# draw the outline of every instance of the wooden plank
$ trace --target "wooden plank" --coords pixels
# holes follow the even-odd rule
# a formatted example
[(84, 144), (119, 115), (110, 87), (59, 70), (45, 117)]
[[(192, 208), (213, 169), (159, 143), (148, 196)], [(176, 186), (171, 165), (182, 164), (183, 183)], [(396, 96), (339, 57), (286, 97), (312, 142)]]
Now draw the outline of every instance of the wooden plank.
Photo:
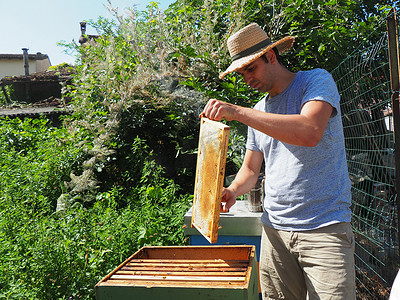
[(213, 267), (204, 266), (196, 268), (188, 267), (176, 267), (172, 266), (163, 268), (160, 268), (148, 266), (146, 267), (124, 267), (119, 270), (122, 271), (151, 271), (153, 270), (163, 272), (169, 271), (173, 272), (174, 271), (187, 272), (189, 271), (198, 272), (202, 270), (209, 270), (213, 272), (218, 271), (222, 271), (227, 272), (231, 271), (240, 272), (249, 268), (244, 266), (234, 267), (224, 267), (222, 268), (218, 266), (211, 266)]
[(236, 281), (240, 282), (245, 280), (245, 277), (223, 277), (195, 276), (149, 276), (127, 275), (120, 275), (116, 274), (111, 277), (111, 281), (113, 279), (123, 280), (148, 281), (156, 280), (157, 281), (163, 280), (161, 281), (180, 281), (184, 282), (193, 281), (205, 281), (210, 282), (219, 281), (223, 282), (224, 281), (229, 281), (233, 282)]
[(208, 265), (199, 265), (195, 266), (187, 265), (158, 265), (144, 265), (138, 266), (132, 265), (124, 266), (123, 269), (163, 269), (161, 270), (170, 269), (208, 269), (212, 268), (223, 269), (245, 269), (248, 267), (244, 265), (231, 265), (233, 266), (226, 265), (210, 264)]
[(194, 269), (186, 270), (182, 270), (178, 268), (173, 268), (162, 270), (158, 270), (153, 268), (150, 268), (146, 269), (124, 269), (114, 274), (120, 274), (120, 272), (134, 272), (138, 273), (145, 272), (158, 272), (162, 273), (169, 272), (180, 272), (183, 274), (191, 272), (195, 272), (199, 273), (206, 272), (223, 272), (227, 273), (232, 272), (243, 272), (247, 271), (246, 269), (242, 268), (236, 268), (238, 269), (232, 268), (227, 269), (213, 268), (204, 268), (198, 269), (192, 270)]
[(129, 263), (124, 266), (124, 267), (128, 267), (137, 268), (144, 267), (144, 268), (148, 267), (163, 268), (173, 267), (186, 268), (197, 268), (210, 267), (229, 268), (227, 267), (236, 268), (240, 268), (244, 267), (244, 268), (248, 266), (248, 264), (240, 263), (236, 263), (227, 264), (217, 263), (201, 264), (179, 263), (175, 264), (171, 263), (160, 264), (152, 263), (147, 263), (135, 264)]
[(155, 265), (157, 264), (144, 264), (138, 265), (130, 264), (125, 266), (122, 268), (130, 269), (134, 269), (132, 268), (139, 269), (141, 268), (146, 269), (152, 268), (157, 269), (166, 269), (170, 268), (191, 269), (212, 268), (221, 268), (219, 269), (233, 268), (237, 269), (238, 268), (247, 268), (247, 265), (241, 264), (234, 264), (230, 265), (226, 264), (222, 265), (223, 264), (205, 264), (201, 265), (179, 264), (175, 265), (171, 264)]
[(143, 250), (138, 252), (130, 259), (157, 259), (161, 260), (168, 259), (187, 259), (196, 260), (213, 259), (236, 260), (249, 260), (249, 245), (237, 245), (209, 246), (194, 246), (164, 246), (160, 247), (154, 246), (147, 246), (141, 249)]
[(209, 281), (174, 281), (158, 280), (142, 281), (126, 280), (116, 279), (112, 280), (110, 279), (105, 282), (98, 283), (97, 287), (104, 286), (122, 286), (126, 287), (130, 286), (136, 288), (140, 286), (145, 287), (179, 287), (202, 288), (209, 289), (211, 285), (212, 289), (219, 288), (227, 289), (228, 288), (237, 288), (242, 289), (247, 287), (246, 281), (216, 281), (212, 282), (212, 286)]
[(241, 266), (246, 267), (248, 264), (248, 262), (238, 262), (222, 263), (224, 262), (218, 263), (194, 263), (190, 262), (186, 263), (182, 263), (164, 262), (166, 263), (146, 262), (136, 263), (132, 261), (126, 264), (127, 267), (141, 267), (139, 266), (148, 267), (152, 267), (150, 266), (159, 267), (183, 267), (181, 268), (188, 267), (194, 268), (199, 267), (239, 267)]
[(169, 271), (165, 272), (155, 271), (138, 271), (122, 270), (115, 274), (118, 275), (126, 275), (149, 276), (198, 276), (200, 275), (205, 276), (216, 277), (220, 276), (231, 277), (238, 277), (240, 276), (245, 277), (247, 272), (243, 271), (231, 271), (227, 272), (219, 270), (220, 271)]
[(139, 264), (144, 263), (157, 263), (161, 264), (166, 263), (179, 263), (177, 264), (186, 263), (194, 264), (198, 263), (200, 264), (209, 263), (228, 263), (226, 264), (235, 263), (241, 263), (248, 264), (248, 260), (235, 260), (215, 259), (152, 259), (148, 258), (150, 259), (132, 259), (129, 263)]
[(223, 181), (225, 173), (225, 169), (227, 150), (229, 137), (230, 127), (219, 122), (212, 121), (202, 116), (201, 120), (195, 183), (192, 218), (191, 226), (194, 227), (211, 243), (217, 242), (221, 201), (222, 195)]
[(214, 271), (218, 270), (229, 271), (239, 271), (246, 270), (248, 266), (239, 265), (241, 266), (224, 266), (222, 267), (218, 265), (207, 265), (203, 266), (199, 266), (195, 267), (189, 266), (168, 266), (164, 267), (156, 266), (125, 266), (120, 270), (129, 271), (141, 271), (139, 270), (148, 271), (154, 270), (167, 271), (179, 271), (179, 270), (183, 272), (190, 271), (194, 271), (209, 270)]

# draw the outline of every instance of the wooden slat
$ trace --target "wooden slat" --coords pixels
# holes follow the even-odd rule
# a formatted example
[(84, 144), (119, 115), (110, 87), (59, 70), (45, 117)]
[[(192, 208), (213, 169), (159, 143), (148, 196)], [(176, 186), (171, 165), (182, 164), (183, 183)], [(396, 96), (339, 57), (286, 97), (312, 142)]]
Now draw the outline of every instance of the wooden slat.
[(217, 259), (205, 260), (177, 259), (132, 259), (125, 264), (121, 269), (117, 271), (114, 275), (141, 275), (145, 276), (149, 275), (156, 276), (192, 276), (199, 275), (200, 272), (204, 276), (222, 276), (226, 277), (230, 276), (234, 277), (241, 276), (245, 277), (248, 265), (248, 261), (242, 260), (227, 260)]
[(234, 260), (213, 259), (152, 259), (148, 258), (150, 259), (133, 259), (128, 262), (131, 263), (172, 263), (176, 264), (185, 263), (195, 264), (200, 263), (198, 264), (211, 263), (225, 263), (229, 264), (233, 263), (234, 264), (241, 263), (248, 264), (248, 260), (238, 260), (240, 259)]
[(248, 261), (243, 260), (201, 259), (203, 260), (183, 259), (132, 259), (109, 279), (112, 280), (129, 280), (137, 283), (140, 282), (170, 281), (177, 282), (218, 282), (244, 282), (247, 273)]
[(218, 276), (227, 277), (231, 276), (232, 277), (237, 277), (241, 276), (243, 277), (247, 276), (245, 271), (241, 272), (225, 272), (217, 271), (213, 272), (207, 271), (192, 272), (188, 271), (169, 272), (147, 271), (120, 271), (115, 275), (126, 275), (147, 276), (199, 276), (199, 275), (203, 276), (218, 277)]
[(248, 261), (249, 257), (249, 245), (225, 245), (223, 246), (164, 246), (160, 247), (154, 246), (146, 246), (143, 250), (132, 255), (128, 260), (135, 259), (157, 259), (161, 260), (170, 259), (178, 259), (207, 260), (211, 259), (216, 260), (220, 259), (231, 260), (244, 260)]
[(216, 281), (212, 282), (212, 286), (209, 281), (190, 281), (186, 282), (178, 281), (155, 280), (147, 281), (136, 281), (130, 280), (110, 279), (106, 282), (102, 282), (98, 283), (98, 286), (130, 286), (137, 287), (141, 286), (148, 287), (189, 287), (194, 288), (192, 287), (203, 288), (210, 288), (211, 285), (213, 289), (214, 288), (228, 288), (226, 287), (235, 288), (243, 288), (244, 285), (246, 285), (246, 281)]
[(147, 276), (125, 275), (121, 275), (115, 274), (117, 275), (113, 275), (110, 279), (126, 280), (145, 281), (150, 281), (154, 280), (159, 281), (180, 281), (184, 282), (193, 281), (205, 281), (209, 282), (218, 281), (224, 281), (228, 282), (229, 281), (234, 282), (232, 281), (237, 281), (241, 282), (245, 280), (245, 278), (243, 277), (223, 277), (195, 276)]
[(202, 264), (196, 263), (164, 263), (151, 263), (143, 262), (138, 264), (131, 261), (125, 266), (130, 267), (161, 267), (159, 268), (170, 267), (191, 268), (212, 267), (218, 267), (222, 268), (227, 267), (247, 267), (248, 263), (229, 263), (231, 264), (223, 263), (200, 263)]
[(209, 268), (189, 269), (183, 270), (180, 268), (174, 268), (170, 267), (172, 268), (161, 269), (153, 268), (123, 268), (117, 272), (125, 271), (130, 272), (153, 272), (151, 271), (158, 272), (208, 272), (245, 272), (248, 270), (245, 268), (223, 268), (225, 269), (217, 268)]

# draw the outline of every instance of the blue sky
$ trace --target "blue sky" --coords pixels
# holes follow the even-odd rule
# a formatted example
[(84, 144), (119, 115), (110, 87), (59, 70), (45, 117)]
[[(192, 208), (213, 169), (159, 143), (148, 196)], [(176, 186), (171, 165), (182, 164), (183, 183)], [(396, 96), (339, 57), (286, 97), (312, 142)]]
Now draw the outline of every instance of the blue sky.
[[(49, 55), (51, 64), (56, 65), (65, 62), (73, 64), (74, 57), (65, 53), (63, 47), (57, 45), (57, 42), (64, 41), (68, 43), (74, 40), (78, 43), (80, 32), (80, 22), (83, 20), (96, 19), (100, 16), (111, 18), (110, 14), (106, 7), (108, 4), (106, 0), (0, 0), (0, 26), (2, 32), (0, 42), (0, 54), (22, 54), (22, 48), (29, 48), (29, 53), (33, 54), (39, 52)], [(111, 0), (112, 7), (117, 7), (122, 13), (125, 8), (134, 6), (139, 10), (145, 10), (150, 0)], [(176, 0), (154, 0), (159, 3), (159, 7), (164, 10)], [(87, 34), (97, 34), (92, 28), (88, 27)]]

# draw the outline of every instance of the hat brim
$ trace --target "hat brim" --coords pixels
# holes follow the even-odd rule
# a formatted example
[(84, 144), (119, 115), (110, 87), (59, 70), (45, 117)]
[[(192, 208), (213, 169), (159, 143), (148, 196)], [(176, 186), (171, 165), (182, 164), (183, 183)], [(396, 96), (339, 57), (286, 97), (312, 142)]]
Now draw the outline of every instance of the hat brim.
[(272, 44), (271, 44), (264, 48), (262, 48), (256, 52), (250, 55), (243, 57), (232, 62), (230, 66), (223, 72), (219, 73), (219, 78), (222, 79), (228, 74), (238, 70), (253, 62), (271, 49), (275, 48), (276, 46), (280, 54), (281, 53), (291, 48), (293, 45), (295, 38), (291, 36), (288, 36), (284, 38)]

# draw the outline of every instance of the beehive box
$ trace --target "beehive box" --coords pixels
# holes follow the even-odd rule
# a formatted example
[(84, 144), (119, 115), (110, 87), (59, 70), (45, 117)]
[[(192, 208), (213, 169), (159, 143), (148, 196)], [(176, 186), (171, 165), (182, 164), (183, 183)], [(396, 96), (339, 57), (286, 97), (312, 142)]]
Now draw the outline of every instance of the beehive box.
[(255, 246), (172, 246), (168, 247), (144, 247), (134, 254), (98, 283), (95, 288), (96, 300), (115, 299), (121, 300), (130, 299), (146, 300), (157, 299), (181, 300), (234, 299), (259, 299), (257, 268), (257, 260), (255, 254)]

